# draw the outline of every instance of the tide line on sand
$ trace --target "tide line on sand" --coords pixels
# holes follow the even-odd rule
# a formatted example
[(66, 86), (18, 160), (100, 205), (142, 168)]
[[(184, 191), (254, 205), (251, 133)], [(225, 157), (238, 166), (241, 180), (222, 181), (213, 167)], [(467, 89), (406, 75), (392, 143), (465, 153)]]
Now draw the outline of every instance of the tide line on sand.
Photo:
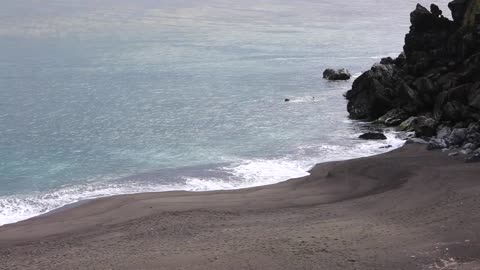
[(480, 247), (478, 205), (480, 186), (478, 165), (465, 163), (461, 157), (451, 157), (440, 151), (427, 151), (423, 145), (406, 145), (401, 148), (382, 155), (343, 161), (328, 162), (316, 165), (307, 176), (272, 185), (229, 191), (148, 193), (101, 198), (50, 215), (0, 227), (0, 260), (4, 269), (13, 269), (21, 264), (24, 269), (49, 269), (53, 265), (60, 269), (83, 269), (87, 266), (93, 269), (248, 269), (254, 265), (256, 269), (317, 269), (321, 265), (323, 269), (371, 269), (372, 265), (382, 265), (382, 269), (430, 269), (443, 260), (454, 258), (459, 265), (468, 265), (467, 269), (477, 269), (480, 265)]

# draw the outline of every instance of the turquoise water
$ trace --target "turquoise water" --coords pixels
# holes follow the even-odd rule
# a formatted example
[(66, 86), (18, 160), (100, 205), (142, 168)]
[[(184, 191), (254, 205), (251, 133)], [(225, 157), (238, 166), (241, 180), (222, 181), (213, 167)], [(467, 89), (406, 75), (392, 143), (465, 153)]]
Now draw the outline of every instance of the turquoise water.
[[(74, 6), (68, 1), (2, 1), (0, 16), (0, 224), (10, 223), (40, 214), (78, 200), (116, 194), (154, 191), (232, 189), (273, 183), (304, 175), (310, 166), (317, 162), (370, 155), (387, 151), (380, 146), (402, 144), (392, 133), (387, 142), (363, 142), (355, 138), (368, 127), (348, 119), (342, 94), (351, 87), (351, 82), (326, 82), (321, 77), (325, 67), (346, 67), (356, 76), (384, 56), (396, 56), (400, 52), (409, 24), (408, 14), (415, 6), (415, 1), (271, 1), (148, 1), (79, 1)], [(447, 1), (438, 1), (443, 8)]]

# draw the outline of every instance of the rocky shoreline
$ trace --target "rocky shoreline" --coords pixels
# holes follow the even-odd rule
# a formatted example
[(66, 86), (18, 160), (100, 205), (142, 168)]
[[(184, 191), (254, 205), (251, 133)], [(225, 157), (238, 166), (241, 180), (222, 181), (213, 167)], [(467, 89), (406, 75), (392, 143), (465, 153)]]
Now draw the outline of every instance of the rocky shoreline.
[(395, 59), (388, 57), (375, 64), (354, 81), (351, 89), (345, 95), (348, 101), (348, 111), (352, 119), (372, 121), (390, 127), (396, 127), (400, 130), (414, 132), (414, 137), (408, 141), (427, 144), (429, 149), (449, 149), (452, 155), (456, 153), (465, 154), (467, 162), (480, 161), (480, 0), (456, 0), (449, 3), (453, 20), (447, 19), (437, 5), (431, 4), (430, 10), (418, 4), (415, 10), (410, 14), (411, 28), (405, 39), (404, 51)]

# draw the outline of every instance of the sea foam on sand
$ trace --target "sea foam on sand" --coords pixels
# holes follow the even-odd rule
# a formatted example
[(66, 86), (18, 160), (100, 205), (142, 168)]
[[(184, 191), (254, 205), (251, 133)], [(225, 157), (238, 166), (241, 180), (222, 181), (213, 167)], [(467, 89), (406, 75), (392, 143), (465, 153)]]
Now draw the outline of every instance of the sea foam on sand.
[[(271, 159), (254, 159), (242, 160), (208, 170), (219, 171), (219, 177), (210, 176), (202, 177), (180, 176), (183, 181), (176, 181), (166, 184), (163, 180), (161, 185), (155, 181), (143, 182), (128, 181), (130, 182), (103, 181), (99, 183), (93, 183), (68, 187), (43, 193), (38, 193), (0, 197), (0, 225), (13, 223), (46, 213), (59, 208), (79, 201), (115, 195), (151, 192), (160, 192), (177, 190), (194, 191), (228, 190), (275, 184), (289, 179), (308, 175), (308, 171), (315, 163), (356, 158), (378, 154), (401, 147), (405, 143), (394, 133), (386, 133), (387, 141), (360, 141), (352, 146), (326, 145), (318, 145), (302, 146), (293, 154), (281, 158)], [(158, 179), (162, 179), (162, 175), (157, 175)], [(390, 148), (380, 148), (386, 146)]]

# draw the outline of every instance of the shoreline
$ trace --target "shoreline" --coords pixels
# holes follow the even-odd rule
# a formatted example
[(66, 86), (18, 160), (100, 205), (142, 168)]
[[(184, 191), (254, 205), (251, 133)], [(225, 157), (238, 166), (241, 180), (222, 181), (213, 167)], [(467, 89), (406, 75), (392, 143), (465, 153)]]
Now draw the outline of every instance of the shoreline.
[[(33, 215), (29, 217), (12, 222), (8, 222), (0, 225), (0, 228), (5, 225), (18, 223), (29, 219), (41, 216), (47, 216), (53, 213), (74, 207), (89, 201), (115, 196), (140, 194), (145, 193), (159, 193), (176, 191), (197, 192), (219, 191), (230, 190), (237, 190), (274, 184), (286, 181), (292, 178), (286, 177), (279, 181), (275, 180), (270, 183), (270, 180), (266, 181), (261, 180), (259, 181), (268, 183), (257, 183), (260, 179), (255, 179), (255, 183), (247, 184), (232, 182), (232, 187), (221, 187), (205, 190), (181, 189), (180, 188), (170, 189), (166, 185), (164, 190), (156, 190), (154, 185), (154, 191), (135, 191), (133, 188), (131, 191), (108, 194), (93, 197), (87, 196), (78, 200), (51, 209), (51, 210)], [(332, 161), (340, 161), (372, 156), (388, 152), (400, 147), (405, 143), (406, 136), (400, 136), (405, 132), (399, 132), (392, 129), (384, 128), (383, 130), (389, 139), (384, 141), (380, 140), (374, 141), (360, 140), (364, 146), (369, 148), (370, 153), (359, 157), (357, 152), (361, 150), (352, 148), (350, 155), (345, 156), (341, 155), (327, 158), (323, 161), (309, 163), (308, 167), (301, 168), (306, 173), (317, 164)], [(156, 170), (154, 171), (146, 172), (119, 178), (120, 182), (126, 179), (146, 178), (156, 177), (163, 178), (164, 170)], [(184, 167), (189, 171), (189, 175), (194, 175), (189, 170), (200, 168), (216, 168), (221, 165), (229, 168), (236, 163), (232, 161), (231, 163), (224, 163), (209, 165), (197, 165)], [(358, 126), (366, 130), (375, 130), (379, 129), (374, 124), (366, 122), (361, 122)], [(313, 160), (318, 159), (317, 155), (301, 157), (301, 161), (295, 159), (296, 165), (303, 164), (307, 160)], [(275, 161), (284, 159), (276, 157), (274, 159), (268, 158), (255, 158), (248, 161), (260, 160)], [(167, 171), (181, 171), (182, 168), (168, 168)], [(224, 177), (232, 172), (222, 171), (221, 174), (225, 174), (220, 177)], [(351, 140), (358, 137), (354, 135)], [(173, 177), (180, 177), (178, 174)], [(196, 172), (202, 174), (204, 172)], [(171, 185), (175, 186), (175, 182)], [(146, 188), (141, 189), (146, 190)]]
[[(307, 177), (308, 175), (299, 177), (291, 178), (275, 183), (263, 185), (254, 186), (250, 187), (244, 187), (229, 189), (221, 189), (196, 191), (186, 190), (176, 190), (158, 191), (146, 192), (130, 193), (109, 195), (95, 198), (82, 199), (78, 201), (64, 205), (44, 213), (34, 216), (30, 218), (13, 223), (9, 223), (0, 225), (0, 229), (2, 226), (14, 224), (32, 219), (39, 217), (44, 217), (49, 216), (53, 214), (63, 212), (83, 205), (90, 202), (101, 199), (107, 199), (112, 197), (123, 196), (139, 195), (144, 194), (156, 194), (160, 195), (164, 193), (176, 192), (197, 193), (211, 192), (234, 191), (238, 191), (255, 188), (259, 188), (266, 187), (279, 184), (285, 182), (299, 178)], [(310, 171), (314, 169), (317, 166), (325, 163), (346, 161), (355, 159), (372, 157), (385, 154), (395, 150), (403, 147), (403, 145), (399, 147), (391, 149), (385, 146), (379, 147), (385, 149), (389, 149), (386, 152), (378, 154), (361, 157), (355, 157), (346, 159), (329, 161), (322, 162), (314, 164), (305, 172), (310, 174)], [(405, 144), (407, 140), (405, 140)]]
[[(433, 4), (428, 8), (418, 4), (410, 16), (411, 27), (400, 56), (383, 58), (369, 70), (355, 77), (351, 89), (344, 94), (350, 118), (378, 124), (383, 133), (390, 128), (415, 134), (402, 147), (386, 146), (383, 154), (374, 154), (362, 144), (353, 146), (366, 157), (318, 163), (311, 168), (306, 176), (277, 181), (276, 174), (258, 174), (253, 183), (230, 185), (236, 189), (224, 189), (221, 184), (209, 191), (183, 191), (181, 184), (173, 191), (143, 191), (138, 183), (137, 192), (127, 193), (127, 189), (116, 189), (119, 195), (92, 192), (97, 197), (64, 197), (78, 202), (70, 203), (56, 199), (55, 203), (48, 202), (30, 212), (52, 210), (25, 220), (0, 226), (0, 269), (187, 269), (191, 270), (250, 269), (347, 269), (356, 270), (389, 269), (424, 269), (453, 270), (480, 269), (480, 106), (480, 0), (456, 0), (449, 3), (452, 19), (446, 18), (438, 6)], [(195, 179), (209, 189), (208, 181), (196, 174)], [(279, 171), (289, 166), (282, 164), (273, 168)], [(383, 134), (369, 133), (381, 139), (387, 139)], [(334, 147), (324, 155), (341, 151)]]
[[(309, 176), (293, 179), (273, 185), (226, 191), (188, 192), (177, 191), (113, 196), (94, 200), (43, 216), (0, 227), (0, 259), (9, 270), (20, 267), (40, 269), (53, 267), (79, 269), (242, 269), (250, 267), (269, 269), (316, 269), (320, 266), (330, 269), (424, 269), (452, 256), (459, 267), (480, 267), (480, 216), (478, 212), (480, 166), (464, 163), (463, 157), (451, 157), (440, 151), (426, 151), (424, 145), (409, 144), (387, 153), (369, 157), (317, 164), (313, 167)], [(86, 259), (93, 264), (85, 268)]]

